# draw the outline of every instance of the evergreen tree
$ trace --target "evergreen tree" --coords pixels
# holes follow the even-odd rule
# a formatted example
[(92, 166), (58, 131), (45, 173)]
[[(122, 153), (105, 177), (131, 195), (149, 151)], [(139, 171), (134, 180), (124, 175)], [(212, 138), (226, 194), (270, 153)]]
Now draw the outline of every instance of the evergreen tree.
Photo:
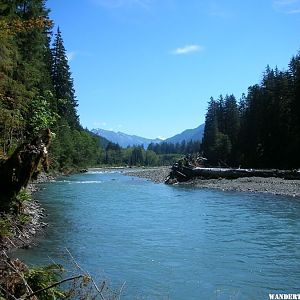
[[(231, 147), (228, 164), (232, 165), (236, 165), (238, 163), (239, 157), (237, 146), (239, 132), (240, 130), (240, 118), (238, 105), (236, 99), (233, 95), (229, 95), (231, 96), (226, 95), (224, 101), (223, 116), (223, 120), (224, 124), (222, 133), (228, 136), (228, 145), (231, 145), (230, 149)], [(226, 147), (228, 150), (228, 146)]]
[(297, 166), (300, 167), (300, 159), (299, 155), (300, 151), (300, 50), (298, 54), (291, 59), (288, 72), (289, 76), (289, 91), (291, 91), (290, 98), (290, 112), (291, 124), (289, 140), (288, 147), (289, 147), (288, 156), (292, 162), (293, 167)]
[[(16, 41), (19, 49), (19, 65), (22, 71), (17, 73), (17, 79), (25, 83), (28, 90), (37, 89), (40, 91), (47, 89), (51, 89), (50, 79), (50, 75), (47, 68), (46, 60), (45, 60), (47, 49), (48, 33), (52, 30), (51, 25), (43, 27), (38, 27), (28, 28), (25, 30), (19, 32), (16, 37)], [(44, 20), (49, 20), (48, 13), (49, 15), (49, 10), (45, 6), (45, 0), (16, 0), (16, 16), (25, 22), (29, 22), (33, 20), (43, 19)], [(49, 22), (44, 24), (50, 24)]]
[(299, 154), (300, 149), (300, 56), (299, 54), (291, 59), (288, 71), (280, 71), (278, 68), (272, 69), (268, 66), (264, 72), (262, 82), (248, 88), (248, 95), (243, 95), (238, 107), (234, 95), (221, 97), (216, 101), (212, 99), (209, 103), (206, 119), (203, 143), (203, 149), (211, 163), (216, 163), (221, 160), (232, 165), (241, 164), (246, 167), (271, 168), (299, 168), (300, 164)]
[(130, 158), (130, 165), (143, 165), (144, 160), (143, 156), (143, 152), (141, 147), (134, 147)]
[(66, 120), (71, 128), (80, 128), (79, 119), (76, 108), (78, 106), (73, 85), (73, 79), (71, 78), (71, 74), (62, 37), (60, 29), (58, 27), (55, 37), (52, 50), (52, 79), (55, 95), (57, 102), (57, 111), (60, 116)]
[(205, 119), (205, 123), (204, 134), (202, 142), (202, 150), (204, 151), (204, 155), (214, 164), (217, 160), (215, 149), (217, 141), (217, 137), (219, 132), (218, 127), (218, 120), (219, 106), (217, 102), (211, 97), (209, 104), (208, 102), (208, 107)]

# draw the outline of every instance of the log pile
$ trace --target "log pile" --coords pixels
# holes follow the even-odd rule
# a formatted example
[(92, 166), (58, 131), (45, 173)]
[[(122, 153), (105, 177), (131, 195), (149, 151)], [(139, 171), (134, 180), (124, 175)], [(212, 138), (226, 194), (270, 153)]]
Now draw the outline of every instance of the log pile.
[[(274, 177), (286, 179), (291, 180), (300, 180), (300, 170), (289, 170), (267, 169), (252, 169), (230, 168), (219, 168), (206, 167), (202, 164), (203, 165), (197, 164), (199, 165), (194, 164), (187, 156), (185, 158), (176, 163), (172, 166), (171, 171), (169, 175), (166, 179), (166, 183), (170, 183), (171, 184), (177, 181), (180, 182), (187, 181), (194, 178), (207, 179), (217, 179), (221, 178), (228, 179), (235, 179), (245, 177)], [(206, 162), (202, 157), (202, 163)]]

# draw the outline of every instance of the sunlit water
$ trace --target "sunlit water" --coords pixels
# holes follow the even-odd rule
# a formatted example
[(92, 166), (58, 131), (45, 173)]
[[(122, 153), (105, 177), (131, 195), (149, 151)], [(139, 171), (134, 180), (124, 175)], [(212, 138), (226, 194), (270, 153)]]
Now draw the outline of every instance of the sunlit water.
[(277, 292), (292, 293), (300, 293), (300, 201), (296, 198), (204, 190), (160, 184), (155, 184), (145, 180), (126, 176), (118, 173), (104, 173), (96, 172), (71, 176), (60, 179), (55, 182), (42, 185), (43, 189), (36, 195), (49, 215), (48, 220), (50, 224), (45, 237), (39, 242), (38, 246), (28, 250), (21, 250), (16, 253), (30, 264), (47, 264), (53, 261), (60, 262), (66, 254), (66, 247), (84, 268), (99, 278), (108, 277), (114, 287), (119, 288), (126, 282), (121, 299), (222, 299), (269, 299), (268, 294)]

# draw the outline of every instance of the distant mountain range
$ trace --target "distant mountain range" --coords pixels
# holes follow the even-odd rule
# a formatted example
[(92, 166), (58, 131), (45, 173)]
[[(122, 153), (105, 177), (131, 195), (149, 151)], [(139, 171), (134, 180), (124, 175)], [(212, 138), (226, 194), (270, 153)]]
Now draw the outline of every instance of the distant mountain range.
[(163, 140), (156, 138), (158, 139), (150, 139), (134, 135), (129, 135), (121, 132), (117, 132), (101, 129), (92, 129), (91, 131), (95, 134), (99, 135), (99, 136), (103, 137), (112, 142), (120, 145), (121, 147), (126, 148), (127, 146), (142, 145), (143, 145), (145, 149), (147, 148), (150, 143), (159, 143)]
[(184, 130), (183, 132), (176, 135), (165, 140), (165, 142), (172, 143), (174, 144), (179, 142), (179, 143), (183, 141), (183, 140), (188, 141), (192, 140), (193, 141), (201, 141), (203, 137), (204, 129), (205, 124), (201, 124), (201, 125), (197, 127), (198, 128)]
[[(95, 134), (100, 136), (112, 142), (120, 145), (121, 147), (125, 148), (128, 146), (143, 145), (146, 150), (150, 143), (160, 143), (164, 140), (160, 139), (150, 139), (134, 135), (130, 135), (120, 132), (116, 132), (103, 129), (92, 129), (91, 131)], [(202, 124), (196, 128), (192, 129), (188, 129), (176, 135), (165, 140), (164, 142), (173, 143), (179, 143), (184, 140), (189, 141), (191, 140), (196, 141), (202, 140), (204, 129), (204, 124)]]

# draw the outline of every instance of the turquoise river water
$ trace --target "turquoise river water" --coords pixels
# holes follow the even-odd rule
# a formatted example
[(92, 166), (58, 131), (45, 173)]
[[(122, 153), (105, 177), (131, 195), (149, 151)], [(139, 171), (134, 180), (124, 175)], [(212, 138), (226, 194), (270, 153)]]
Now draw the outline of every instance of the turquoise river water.
[(48, 213), (49, 227), (37, 246), (27, 250), (20, 250), (15, 254), (30, 264), (48, 264), (54, 261), (59, 262), (67, 256), (65, 248), (69, 250), (81, 266), (99, 278), (108, 278), (114, 287), (120, 288), (126, 280), (121, 299), (269, 299), (269, 293), (300, 293), (300, 199), (259, 194), (253, 194), (194, 189), (189, 187), (155, 184), (146, 180), (123, 175), (117, 172), (90, 172), (59, 179), (54, 182), (43, 184), (41, 189), (36, 195)]

